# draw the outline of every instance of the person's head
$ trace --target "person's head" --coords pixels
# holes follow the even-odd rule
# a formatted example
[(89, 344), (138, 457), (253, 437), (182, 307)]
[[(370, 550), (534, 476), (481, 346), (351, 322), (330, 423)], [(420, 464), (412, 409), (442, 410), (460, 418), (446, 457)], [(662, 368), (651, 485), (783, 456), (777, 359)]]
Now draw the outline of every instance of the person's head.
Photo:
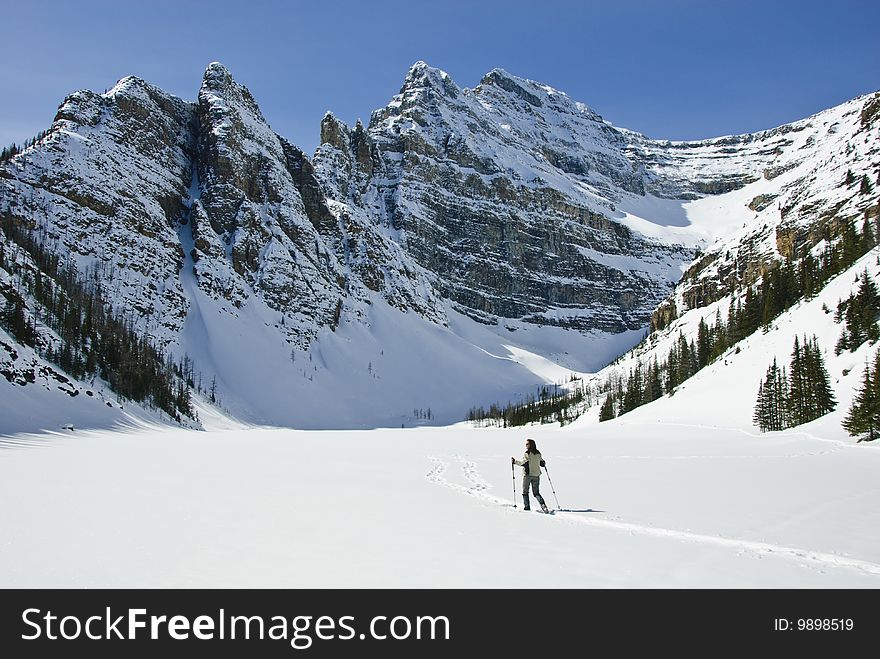
[(529, 453), (538, 453), (538, 450), (535, 441), (532, 439), (526, 439), (526, 451)]

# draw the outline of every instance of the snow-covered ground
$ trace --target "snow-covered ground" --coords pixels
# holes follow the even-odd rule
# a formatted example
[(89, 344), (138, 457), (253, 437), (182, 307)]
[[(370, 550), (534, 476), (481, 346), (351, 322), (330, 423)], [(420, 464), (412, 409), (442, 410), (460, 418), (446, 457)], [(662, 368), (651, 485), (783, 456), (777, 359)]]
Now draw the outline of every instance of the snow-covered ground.
[[(0, 587), (385, 587), (470, 588), (687, 587), (880, 588), (879, 453), (877, 447), (793, 431), (762, 435), (743, 429), (622, 419), (606, 423), (565, 428), (477, 429), (467, 426), (359, 431), (307, 431), (233, 427), (203, 432), (144, 427), (127, 433), (100, 432), (0, 438)], [(550, 516), (513, 507), (515, 482), (519, 490), (520, 469), (510, 470), (510, 455), (521, 456), (525, 437), (532, 436), (544, 453), (562, 510)], [(546, 476), (541, 489), (552, 509), (557, 503)]]

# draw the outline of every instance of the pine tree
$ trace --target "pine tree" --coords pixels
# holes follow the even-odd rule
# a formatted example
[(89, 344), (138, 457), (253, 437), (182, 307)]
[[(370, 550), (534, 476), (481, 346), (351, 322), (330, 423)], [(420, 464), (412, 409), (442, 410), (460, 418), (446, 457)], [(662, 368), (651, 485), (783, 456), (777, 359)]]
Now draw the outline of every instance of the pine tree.
[(763, 432), (768, 430), (767, 399), (764, 390), (764, 385), (763, 381), (759, 385), (757, 399), (753, 415), (753, 424)]
[(761, 290), (762, 313), (761, 324), (763, 327), (768, 328), (772, 320), (775, 318), (779, 311), (778, 307), (780, 306), (778, 300), (779, 286), (774, 281), (778, 282), (779, 276), (778, 268), (771, 274), (765, 272), (762, 277)]
[(814, 335), (809, 343), (805, 342), (805, 351), (810, 389), (811, 413), (812, 418), (818, 418), (834, 410), (837, 403), (830, 380), (830, 376), (824, 363), (816, 336)]
[(841, 255), (837, 266), (840, 270), (850, 266), (861, 256), (860, 249), (860, 239), (851, 221), (847, 220), (844, 223), (840, 245)]
[(610, 391), (600, 409), (599, 418), (599, 422), (610, 420), (615, 418), (614, 396)]
[(738, 333), (740, 339), (747, 337), (757, 330), (761, 326), (762, 312), (761, 300), (751, 286), (747, 288), (745, 302), (743, 308), (743, 312), (740, 316), (740, 326)]
[(620, 413), (621, 415), (633, 410), (642, 404), (643, 387), (642, 382), (642, 368), (640, 363), (633, 372), (631, 370), (627, 381), (625, 391), (621, 404)]
[(709, 329), (704, 319), (701, 318), (698, 325), (697, 344), (697, 360), (700, 369), (707, 365), (711, 351), (711, 342)]
[(844, 429), (852, 436), (858, 436), (867, 434), (868, 441), (873, 441), (876, 437), (880, 428), (880, 384), (878, 384), (878, 370), (880, 370), (880, 351), (877, 352), (873, 367), (866, 363), (861, 386), (842, 424)]
[(739, 325), (738, 301), (734, 301), (735, 294), (733, 294), (728, 308), (727, 331), (727, 339), (726, 343), (731, 346), (738, 342), (741, 337), (739, 337), (737, 329)]
[(861, 235), (861, 249), (862, 253), (866, 253), (876, 245), (876, 240), (872, 230), (870, 221), (866, 215), (863, 223)]
[(787, 395), (787, 385), (784, 371), (780, 371), (775, 358), (767, 371), (763, 382), (759, 384), (759, 391), (753, 418), (756, 426), (763, 432), (781, 430), (787, 427), (786, 399)]
[(835, 321), (845, 320), (845, 327), (837, 343), (835, 350), (838, 355), (846, 348), (853, 352), (863, 343), (868, 340), (873, 341), (880, 339), (880, 329), (877, 324), (877, 319), (880, 314), (880, 294), (875, 283), (865, 270), (860, 279), (859, 291), (838, 305)]
[(645, 382), (645, 393), (643, 399), (643, 403), (649, 403), (663, 396), (663, 388), (661, 374), (661, 369), (656, 354), (653, 363), (649, 366), (647, 376)]
[(788, 396), (791, 420), (793, 426), (799, 425), (807, 420), (806, 408), (808, 397), (804, 358), (801, 348), (799, 339), (796, 335), (792, 353), (789, 373), (790, 377)]
[(680, 330), (677, 344), (678, 352), (678, 372), (676, 378), (677, 384), (681, 384), (696, 372), (696, 359), (695, 350), (692, 342), (688, 342)]

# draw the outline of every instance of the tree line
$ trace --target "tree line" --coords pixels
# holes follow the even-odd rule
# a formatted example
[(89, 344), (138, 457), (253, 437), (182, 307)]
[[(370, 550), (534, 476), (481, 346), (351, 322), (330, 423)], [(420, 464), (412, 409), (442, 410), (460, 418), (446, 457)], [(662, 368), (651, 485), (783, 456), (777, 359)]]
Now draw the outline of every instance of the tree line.
[[(556, 384), (541, 386), (535, 394), (528, 395), (523, 401), (503, 405), (495, 403), (486, 408), (479, 406), (472, 407), (467, 414), (466, 420), (483, 425), (496, 425), (504, 427), (522, 426), (531, 423), (550, 423), (557, 422), (564, 426), (577, 418), (577, 407), (590, 397), (590, 388), (576, 385), (565, 387)], [(571, 382), (576, 383), (574, 377)]]
[(20, 146), (14, 143), (4, 148), (0, 152), (0, 163), (5, 162), (11, 159), (28, 148), (45, 138), (48, 133), (48, 130), (44, 130), (37, 134), (35, 137), (25, 141), (23, 145)]
[[(162, 410), (179, 422), (183, 416), (193, 418), (189, 383), (193, 378), (190, 360), (176, 363), (135, 331), (133, 324), (112, 310), (99, 279), (82, 279), (76, 269), (48, 250), (12, 217), (4, 215), (0, 221), (4, 241), (0, 241), (0, 270), (5, 270), (17, 278), (18, 287), (8, 285), (0, 288), (3, 299), (0, 323), (19, 342), (35, 349), (39, 355), (75, 378), (100, 377), (119, 396)], [(59, 340), (42, 335), (40, 323), (53, 331)], [(36, 268), (30, 268), (18, 250), (29, 257)], [(31, 308), (26, 298), (32, 300)]]

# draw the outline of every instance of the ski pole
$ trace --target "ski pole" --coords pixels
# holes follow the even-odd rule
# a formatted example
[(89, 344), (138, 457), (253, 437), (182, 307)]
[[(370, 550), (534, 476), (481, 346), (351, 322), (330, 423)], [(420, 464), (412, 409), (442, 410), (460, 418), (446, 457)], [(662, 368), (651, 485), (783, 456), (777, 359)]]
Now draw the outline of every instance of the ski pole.
[(553, 487), (552, 480), (550, 477), (549, 470), (545, 464), (544, 468), (551, 486), (551, 490), (553, 491), (554, 497), (556, 501), (558, 510), (561, 510), (561, 506), (559, 505), (558, 498), (556, 495), (555, 488)]
[(512, 459), (511, 464), (512, 479), (513, 487), (513, 492), (514, 508), (517, 509), (516, 496), (516, 489), (515, 472), (514, 463)]

